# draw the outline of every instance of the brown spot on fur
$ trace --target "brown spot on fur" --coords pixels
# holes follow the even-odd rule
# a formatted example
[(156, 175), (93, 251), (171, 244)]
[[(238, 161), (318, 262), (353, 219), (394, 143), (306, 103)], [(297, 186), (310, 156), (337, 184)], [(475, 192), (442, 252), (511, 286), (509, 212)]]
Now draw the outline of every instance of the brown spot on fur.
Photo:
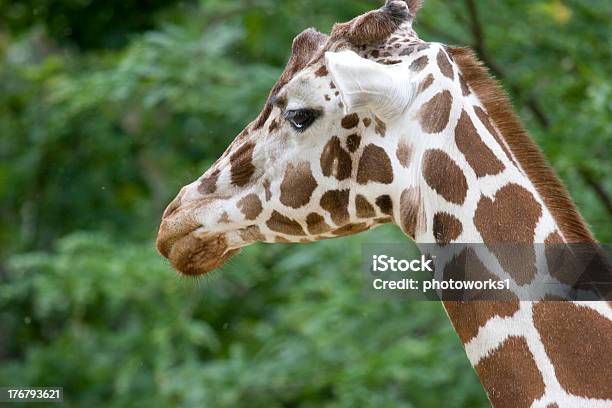
[(407, 56), (411, 54), (415, 51), (415, 47), (413, 46), (408, 46), (403, 49), (402, 50), (399, 54), (399, 56)]
[(420, 84), (418, 90), (419, 94), (423, 92), (433, 83), (434, 79), (433, 75), (431, 73), (427, 75), (427, 76)]
[[(501, 279), (493, 274), (487, 269), (478, 256), (473, 248), (469, 247), (462, 250), (459, 255), (454, 255), (450, 262), (444, 266), (443, 277), (446, 281), (452, 280), (469, 282), (500, 281)], [(483, 300), (488, 301), (495, 298), (494, 305), (500, 306), (501, 314), (514, 313), (515, 309), (518, 305), (516, 295), (509, 290), (487, 289), (476, 289), (454, 290), (451, 289), (443, 291), (442, 298), (448, 301), (465, 300), (468, 302), (479, 302)], [(477, 319), (477, 314), (471, 315), (476, 319), (465, 322), (465, 328), (461, 326), (458, 330), (466, 329), (466, 331), (461, 333), (461, 339), (467, 341), (467, 336), (475, 336), (480, 328), (487, 321)], [(468, 306), (464, 308), (473, 312), (479, 308), (480, 303), (476, 303), (475, 307), (472, 311)], [(453, 324), (463, 326), (464, 321), (455, 321)], [(459, 315), (460, 318), (465, 318), (467, 315)], [(483, 314), (488, 317), (488, 311)], [(451, 308), (458, 305), (450, 305)]]
[(220, 224), (225, 224), (230, 223), (230, 221), (228, 213), (224, 211), (220, 217), (217, 222)]
[(376, 49), (371, 52), (371, 56), (374, 58), (378, 58), (380, 54), (378, 49), (377, 51)]
[(272, 112), (273, 108), (273, 104), (267, 103), (266, 104), (260, 115), (256, 121), (251, 125), (253, 130), (256, 131), (262, 128), (266, 122)]
[(302, 207), (309, 202), (313, 192), (317, 188), (317, 183), (311, 171), (309, 162), (303, 161), (295, 165), (288, 163), (286, 171), (280, 189), (281, 193), (280, 198), (281, 203), (289, 207), (296, 208)]
[(375, 124), (375, 132), (381, 136), (384, 137), (386, 134), (386, 125), (381, 119), (376, 116), (374, 116)]
[(568, 242), (579, 243), (592, 243), (594, 240), (584, 221), (571, 200), (565, 188), (545, 159), (540, 150), (533, 142), (522, 126), (520, 120), (513, 110), (511, 102), (498, 82), (490, 76), (487, 70), (477, 59), (471, 50), (464, 48), (449, 48), (450, 53), (458, 65), (468, 84), (479, 97), (487, 111), (515, 155), (521, 167), (526, 173), (555, 219)]
[(468, 301), (445, 301), (444, 305), (455, 329), (463, 344), (465, 344), (478, 334), (479, 329), (483, 326), (492, 318), (496, 316), (505, 317), (510, 317), (519, 310), (519, 304), (518, 299), (514, 301), (490, 301), (486, 300)]
[(230, 157), (231, 169), (231, 183), (240, 187), (245, 186), (250, 181), (251, 177), (255, 171), (255, 167), (252, 162), (252, 157), (255, 144), (248, 142), (239, 147)]
[[(483, 195), (477, 205), (474, 218), (474, 223), (486, 244), (532, 243), (534, 240), (535, 228), (542, 213), (541, 207), (530, 192), (518, 184), (508, 184), (497, 191), (493, 201)], [(489, 245), (496, 255), (502, 266), (513, 278), (517, 284), (521, 285), (531, 282), (537, 272), (535, 262), (535, 251), (533, 246), (527, 245), (509, 247), (504, 245)]]
[(447, 77), (451, 79), (453, 79), (454, 75), (454, 73), (452, 65), (449, 60), (445, 52), (441, 49), (440, 49), (437, 55), (437, 63), (442, 74)]
[(386, 184), (390, 184), (393, 180), (393, 174), (391, 162), (384, 149), (383, 148), (373, 144), (369, 144), (364, 149), (359, 162), (357, 177), (357, 182), (360, 184), (366, 184), (370, 181), (378, 182)]
[(315, 71), (315, 76), (318, 77), (323, 77), (328, 75), (328, 71), (326, 66), (324, 65), (323, 64), (320, 68)]
[(348, 210), (349, 196), (349, 190), (330, 190), (323, 194), (320, 201), (320, 204), (323, 209), (329, 212), (332, 219), (336, 225), (343, 225), (349, 218)]
[(504, 170), (505, 166), (494, 154), (481, 138), (468, 114), (463, 110), (455, 130), (455, 140), (459, 149), (464, 155), (468, 163), (472, 168), (478, 177), (482, 177), (488, 175), (495, 175)]
[(572, 251), (569, 246), (565, 246), (562, 238), (556, 230), (545, 238), (545, 253), (549, 275), (557, 279), (562, 283), (570, 285), (574, 285), (580, 280), (583, 267), (581, 267), (579, 259), (580, 255)]
[(463, 204), (468, 190), (467, 182), (462, 170), (459, 167), (444, 151), (437, 149), (430, 149), (424, 153), (422, 174), (429, 186), (445, 199), (450, 202), (457, 204)]
[(438, 133), (445, 129), (448, 123), (450, 115), (450, 111), (452, 106), (452, 98), (451, 93), (447, 90), (435, 94), (428, 102), (427, 102), (421, 107), (417, 115), (423, 131), (427, 133)]
[(394, 65), (399, 64), (403, 62), (402, 60), (396, 60), (386, 59), (388, 60), (383, 60), (382, 63), (386, 65)]
[(457, 239), (462, 232), (462, 222), (454, 216), (446, 212), (439, 212), (434, 215), (433, 224), (433, 234), (437, 243), (441, 245), (447, 244)]
[(391, 216), (393, 215), (393, 203), (391, 197), (388, 195), (382, 195), (378, 197), (377, 196), (376, 202), (375, 200), (377, 206), (379, 207), (382, 213)]
[(293, 242), (281, 236), (275, 236), (274, 242), (277, 243), (290, 243)]
[(271, 185), (270, 181), (266, 178), (263, 182), (263, 185), (265, 193), (265, 197), (266, 201), (269, 201), (271, 199), (272, 195), (271, 188), (270, 190)]
[(422, 56), (416, 59), (410, 64), (409, 69), (415, 72), (419, 72), (420, 71), (427, 66), (427, 65), (429, 61), (428, 57), (425, 55)]
[(459, 74), (459, 80), (463, 96), (469, 96), (471, 92), (470, 91), (469, 87), (465, 81), (465, 80), (461, 74)]
[(312, 235), (322, 234), (328, 232), (331, 228), (325, 221), (324, 217), (316, 213), (309, 213), (306, 219), (307, 224), (308, 232)]
[(396, 152), (396, 156), (399, 162), (403, 167), (407, 168), (409, 167), (412, 155), (412, 149), (410, 145), (404, 141), (400, 141), (397, 148)]
[(266, 223), (267, 227), (271, 230), (277, 232), (283, 233), (289, 235), (296, 235), (298, 236), (305, 235), (301, 225), (296, 221), (281, 214), (274, 210), (271, 216)]
[(420, 202), (420, 192), (418, 188), (414, 187), (409, 187), (403, 191), (400, 197), (400, 224), (404, 232), (408, 235), (414, 238), (416, 233), (419, 222)]
[(352, 153), (353, 153), (359, 148), (361, 140), (361, 136), (357, 134), (352, 134), (348, 136), (346, 143), (348, 150)]
[(376, 212), (372, 205), (368, 201), (364, 196), (357, 194), (355, 198), (356, 213), (359, 218), (371, 218), (376, 216)]
[(284, 96), (276, 96), (276, 95), (271, 97), (271, 103), (275, 106), (282, 110), (285, 110), (288, 102), (287, 97), (283, 95)]
[(509, 160), (518, 168), (518, 166), (511, 154), (508, 150), (504, 142), (497, 131), (493, 126), (488, 116), (484, 110), (478, 106), (474, 106), (473, 108), (480, 121), (494, 138), (500, 146), (506, 155)]
[(550, 233), (545, 240), (545, 243), (548, 244), (561, 244), (564, 242), (562, 238), (557, 231), (553, 231), (555, 232)]
[(525, 339), (511, 335), (501, 345), (483, 359), (474, 367), (487, 392), (492, 405), (496, 407), (527, 407), (532, 405), (533, 401), (544, 396), (545, 388), (542, 376), (533, 358)]
[(265, 237), (261, 232), (258, 226), (253, 225), (246, 228), (238, 231), (241, 238), (246, 242), (262, 242), (267, 241)]
[(238, 201), (237, 206), (244, 215), (247, 220), (252, 220), (256, 219), (263, 209), (262, 204), (260, 200), (256, 194), (249, 194)]
[(209, 176), (202, 179), (201, 180), (198, 186), (198, 192), (202, 194), (213, 194), (216, 190), (217, 186), (217, 182), (220, 172), (218, 169), (215, 169)]
[(337, 229), (333, 230), (332, 233), (339, 236), (344, 236), (353, 235), (365, 231), (369, 228), (367, 223), (352, 223)]
[(546, 352), (555, 369), (555, 375), (562, 387), (568, 392), (585, 398), (612, 399), (612, 364), (610, 364), (610, 350), (612, 350), (612, 321), (592, 309), (569, 302), (539, 302), (533, 308), (533, 317), (534, 323), (539, 333)]
[(379, 224), (382, 224), (389, 223), (394, 220), (391, 218), (393, 217), (377, 217), (379, 218), (375, 218), (374, 221), (375, 222)]
[(339, 180), (343, 180), (349, 178), (352, 172), (352, 160), (350, 154), (342, 147), (338, 137), (333, 136), (324, 148), (320, 158), (320, 163), (323, 175), (327, 177), (334, 177)]
[(271, 123), (268, 129), (269, 133), (273, 133), (274, 131), (278, 129), (278, 124), (279, 126), (277, 119), (274, 119)]
[(355, 113), (353, 113), (343, 117), (341, 121), (341, 126), (346, 129), (351, 129), (355, 127), (359, 124), (359, 116)]
[(327, 94), (325, 94), (324, 97), (326, 101), (330, 101), (331, 99), (329, 95)]
[(371, 119), (369, 117), (365, 117), (364, 119), (363, 117), (363, 123), (366, 128), (370, 126), (371, 122)]

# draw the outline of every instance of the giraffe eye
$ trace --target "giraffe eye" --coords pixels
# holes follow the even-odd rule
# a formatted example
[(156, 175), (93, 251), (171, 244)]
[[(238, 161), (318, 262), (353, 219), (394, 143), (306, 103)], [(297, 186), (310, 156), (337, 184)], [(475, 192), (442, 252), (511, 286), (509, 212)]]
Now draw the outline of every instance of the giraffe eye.
[(296, 110), (290, 110), (286, 111), (285, 115), (285, 119), (289, 122), (293, 129), (299, 132), (302, 132), (312, 125), (316, 119), (320, 116), (320, 112), (316, 110), (310, 109), (298, 109)]

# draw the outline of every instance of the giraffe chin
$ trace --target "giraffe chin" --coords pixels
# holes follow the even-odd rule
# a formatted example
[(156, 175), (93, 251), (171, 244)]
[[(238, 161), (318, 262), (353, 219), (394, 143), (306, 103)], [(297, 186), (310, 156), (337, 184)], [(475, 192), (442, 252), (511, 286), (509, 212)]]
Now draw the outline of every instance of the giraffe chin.
[(230, 258), (238, 253), (241, 249), (230, 249), (227, 244), (227, 241), (224, 235), (219, 235), (203, 238), (188, 234), (175, 242), (169, 252), (168, 257), (172, 265), (180, 274), (190, 276), (197, 276), (205, 274), (214, 270), (221, 266)]

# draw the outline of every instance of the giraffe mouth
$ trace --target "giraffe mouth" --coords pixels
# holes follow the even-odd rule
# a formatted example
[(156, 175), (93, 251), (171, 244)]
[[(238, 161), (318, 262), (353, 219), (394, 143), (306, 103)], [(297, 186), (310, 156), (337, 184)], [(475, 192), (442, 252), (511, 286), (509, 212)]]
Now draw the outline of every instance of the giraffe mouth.
[(162, 254), (168, 258), (175, 269), (182, 275), (195, 276), (203, 275), (220, 267), (230, 258), (237, 254), (241, 250), (238, 248), (229, 248), (226, 237), (222, 234), (211, 236), (201, 237), (193, 233), (189, 233), (173, 243), (167, 252)]
[(229, 246), (226, 234), (222, 233), (211, 234), (203, 231), (198, 223), (189, 218), (182, 217), (178, 219), (171, 217), (163, 219), (158, 235), (156, 245), (160, 254), (169, 260), (174, 268), (182, 275), (197, 276), (202, 275), (220, 267), (230, 258), (239, 252), (239, 248)]

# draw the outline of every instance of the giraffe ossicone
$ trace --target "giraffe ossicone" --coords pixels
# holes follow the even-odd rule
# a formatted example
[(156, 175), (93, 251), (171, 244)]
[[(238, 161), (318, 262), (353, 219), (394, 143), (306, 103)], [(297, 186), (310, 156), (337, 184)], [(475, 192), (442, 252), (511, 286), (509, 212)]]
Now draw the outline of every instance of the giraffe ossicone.
[[(164, 213), (157, 240), (158, 250), (182, 274), (199, 275), (219, 267), (241, 248), (255, 242), (300, 243), (351, 235), (392, 221), (418, 243), (494, 243), (595, 242), (559, 180), (521, 126), (504, 92), (468, 50), (422, 41), (411, 27), (421, 2), (389, 0), (384, 7), (335, 26), (329, 36), (308, 28), (294, 39), (288, 64), (273, 88), (261, 114), (237, 136), (224, 153), (203, 176), (183, 188)], [(509, 292), (508, 301), (445, 302), (445, 307), (493, 406), (588, 407), (611, 407), (612, 403), (612, 310), (609, 302), (524, 302)], [(509, 266), (505, 272), (519, 288), (539, 278), (544, 263), (528, 252), (518, 273)]]

